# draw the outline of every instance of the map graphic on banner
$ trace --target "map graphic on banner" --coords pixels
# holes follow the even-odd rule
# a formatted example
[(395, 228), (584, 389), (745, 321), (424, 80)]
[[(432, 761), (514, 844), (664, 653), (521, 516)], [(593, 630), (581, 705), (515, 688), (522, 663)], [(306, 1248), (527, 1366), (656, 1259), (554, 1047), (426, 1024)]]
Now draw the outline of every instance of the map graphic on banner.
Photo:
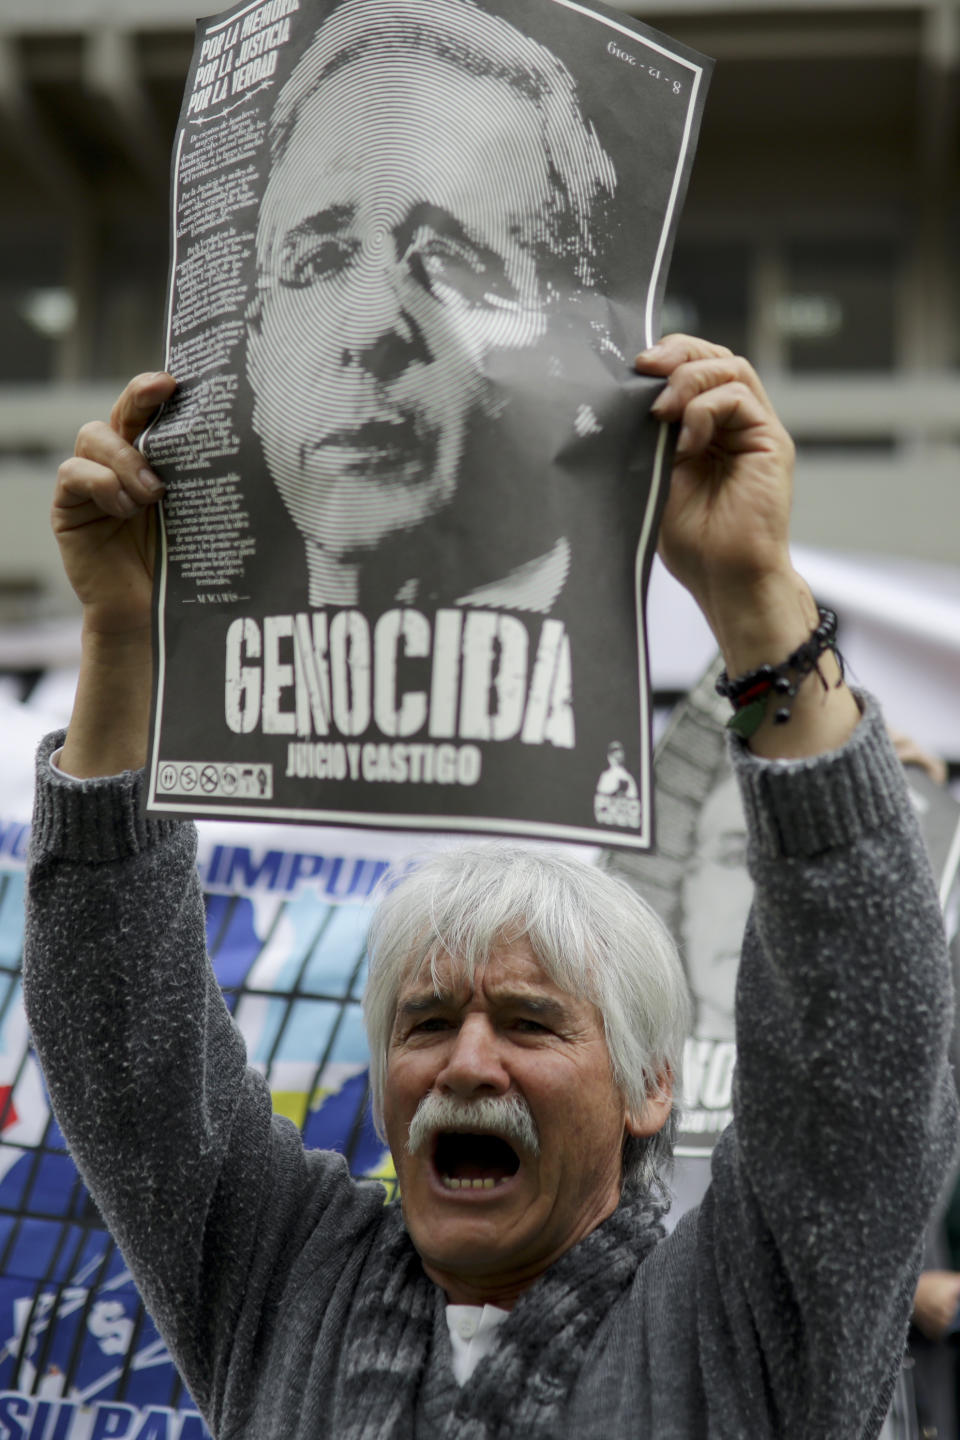
[(147, 807), (167, 813), (523, 835), (644, 849), (653, 843), (647, 657), (642, 608), (671, 459), (670, 431), (648, 412), (663, 383), (636, 375), (634, 355), (657, 338), (667, 267), (695, 149), (711, 62), (621, 12), (565, 0), (244, 0), (199, 25), (174, 151), (167, 362), (179, 389), (141, 443), (167, 484), (156, 587), (156, 686)]
[[(0, 817), (0, 1437), (4, 1440), (201, 1440), (207, 1433), (68, 1154), (48, 1103), (39, 1067), (29, 1044), (20, 987), (24, 873), (29, 827), (23, 820)], [(200, 868), (206, 893), (208, 942), (216, 973), (247, 1044), (250, 1059), (268, 1078), (275, 1110), (296, 1122), (308, 1146), (338, 1149), (348, 1157), (353, 1174), (377, 1176), (392, 1190), (392, 1165), (368, 1118), (367, 1051), (359, 1004), (365, 977), (364, 935), (370, 919), (370, 893), (391, 862), (377, 853), (375, 836), (366, 855), (318, 852), (308, 831), (277, 831), (278, 844), (252, 843), (250, 826), (221, 826), (201, 838)]]

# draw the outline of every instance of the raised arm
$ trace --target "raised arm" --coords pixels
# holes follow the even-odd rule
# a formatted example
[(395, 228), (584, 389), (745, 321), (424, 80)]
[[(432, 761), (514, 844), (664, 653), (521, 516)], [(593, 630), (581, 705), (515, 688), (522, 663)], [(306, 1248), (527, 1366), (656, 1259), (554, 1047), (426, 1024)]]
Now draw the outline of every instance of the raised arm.
[[(672, 335), (637, 359), (637, 369), (668, 380), (652, 411), (661, 419), (681, 422), (671, 488), (661, 526), (660, 553), (667, 567), (695, 598), (717, 638), (731, 680), (766, 664), (779, 665), (807, 641), (818, 624), (818, 609), (807, 585), (793, 568), (789, 550), (789, 522), (792, 493), (793, 446), (750, 363), (724, 348), (686, 335)], [(787, 724), (774, 724), (774, 704), (748, 742), (755, 753), (768, 758), (809, 756), (837, 747), (853, 733), (860, 711), (840, 675), (832, 652), (819, 661), (826, 687), (810, 674), (800, 685)]]
[[(707, 1405), (720, 1433), (740, 1433), (730, 1416), (750, 1415), (750, 1433), (807, 1439), (813, 1435), (875, 1436), (879, 1431), (902, 1351), (923, 1233), (956, 1138), (956, 1100), (946, 1061), (950, 1006), (948, 967), (936, 891), (902, 776), (875, 702), (862, 697), (863, 715), (829, 650), (799, 684), (786, 723), (775, 724), (773, 698), (757, 730), (732, 748), (748, 822), (748, 856), (756, 893), (738, 975), (735, 1122), (714, 1151), (711, 1186), (696, 1218), (696, 1291)], [(818, 626), (818, 608), (791, 563), (787, 544), (793, 449), (750, 365), (705, 342), (673, 335), (637, 365), (669, 380), (656, 408), (661, 417), (681, 421), (677, 458), (660, 541), (664, 562), (695, 596), (717, 637), (731, 679), (788, 659)]]
[[(131, 442), (174, 386), (169, 376), (147, 376), (131, 382), (114, 409), (110, 425), (85, 425), (74, 457), (60, 469), (52, 516), (66, 567), (84, 609), (83, 663), (75, 709), (56, 769), (49, 762), (60, 737), (49, 737), (39, 751), (24, 955), (24, 1000), (51, 1098), (70, 1150), (133, 1274), (136, 1284), (214, 1434), (225, 1406), (245, 1406), (256, 1379), (261, 1314), (277, 1305), (276, 1286), (310, 1245), (308, 1275), (312, 1319), (320, 1326), (356, 1237), (377, 1234), (383, 1210), (380, 1194), (353, 1186), (341, 1157), (305, 1155), (298, 1130), (274, 1113), (266, 1080), (246, 1065), (245, 1046), (224, 1002), (206, 954), (205, 918), (192, 824), (144, 816), (140, 800), (150, 701), (150, 614), (155, 513), (159, 487)], [(282, 1356), (261, 1363), (275, 1374), (283, 1373)]]
[(110, 775), (145, 764), (150, 704), (151, 668), (151, 603), (157, 503), (164, 488), (133, 443), (157, 409), (174, 392), (175, 382), (168, 374), (144, 374), (131, 381), (114, 406), (109, 423), (93, 422), (84, 426), (78, 435), (75, 455), (60, 467), (50, 518), (67, 575), (83, 607), (82, 663), (72, 718), (59, 764), (67, 773), (80, 778)]

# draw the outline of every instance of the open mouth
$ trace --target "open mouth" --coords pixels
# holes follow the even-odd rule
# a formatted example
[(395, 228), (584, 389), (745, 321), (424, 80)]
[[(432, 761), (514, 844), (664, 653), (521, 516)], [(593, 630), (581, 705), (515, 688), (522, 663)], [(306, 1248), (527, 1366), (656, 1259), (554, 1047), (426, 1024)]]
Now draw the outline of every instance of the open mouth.
[(436, 1137), (433, 1160), (435, 1169), (443, 1186), (450, 1190), (494, 1190), (518, 1173), (520, 1161), (518, 1154), (508, 1142), (495, 1135), (464, 1132), (441, 1132)]

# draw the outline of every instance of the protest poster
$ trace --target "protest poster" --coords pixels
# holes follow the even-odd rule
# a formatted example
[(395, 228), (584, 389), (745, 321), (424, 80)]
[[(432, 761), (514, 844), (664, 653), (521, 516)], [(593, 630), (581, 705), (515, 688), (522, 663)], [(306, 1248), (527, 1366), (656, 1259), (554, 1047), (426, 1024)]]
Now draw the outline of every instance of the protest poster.
[(200, 23), (172, 161), (173, 241), (166, 360), (180, 388), (140, 443), (167, 485), (157, 565), (155, 683), (147, 804), (151, 812), (499, 834), (646, 848), (653, 843), (649, 698), (643, 602), (670, 465), (670, 432), (648, 413), (661, 384), (635, 374), (634, 354), (657, 338), (659, 308), (709, 79), (709, 61), (619, 11), (561, 0), (248, 0)]

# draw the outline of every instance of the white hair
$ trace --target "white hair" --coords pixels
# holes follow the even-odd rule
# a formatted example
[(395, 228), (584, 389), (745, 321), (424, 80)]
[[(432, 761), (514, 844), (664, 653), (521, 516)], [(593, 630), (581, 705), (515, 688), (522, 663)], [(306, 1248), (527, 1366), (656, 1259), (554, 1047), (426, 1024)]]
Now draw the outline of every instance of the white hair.
[[(368, 934), (369, 975), (363, 1005), (371, 1055), (371, 1085), (374, 1120), (381, 1137), (388, 1050), (401, 986), (426, 966), (437, 983), (439, 961), (451, 958), (470, 983), (498, 945), (525, 939), (548, 977), (563, 991), (594, 1004), (601, 1016), (614, 1079), (627, 1109), (639, 1115), (648, 1099), (662, 1095), (665, 1082), (681, 1093), (683, 1044), (689, 1029), (690, 1005), (685, 976), (672, 937), (659, 917), (626, 883), (592, 866), (556, 853), (495, 844), (438, 852), (388, 884)], [(678, 1114), (676, 1103), (665, 1128), (649, 1139), (627, 1139), (624, 1150), (624, 1182), (657, 1183), (672, 1153)]]
[(551, 177), (551, 197), (545, 212), (525, 217), (526, 235), (543, 264), (549, 255), (562, 260), (581, 284), (593, 284), (598, 226), (595, 212), (615, 193), (616, 171), (592, 124), (584, 117), (575, 81), (565, 66), (552, 52), (503, 19), (477, 8), (473, 0), (344, 0), (325, 20), (283, 87), (269, 124), (272, 163), (282, 159), (303, 105), (327, 77), (369, 53), (393, 55), (416, 52), (450, 64), (480, 78), (490, 77), (511, 87), (533, 106), (539, 118), (544, 150)]

